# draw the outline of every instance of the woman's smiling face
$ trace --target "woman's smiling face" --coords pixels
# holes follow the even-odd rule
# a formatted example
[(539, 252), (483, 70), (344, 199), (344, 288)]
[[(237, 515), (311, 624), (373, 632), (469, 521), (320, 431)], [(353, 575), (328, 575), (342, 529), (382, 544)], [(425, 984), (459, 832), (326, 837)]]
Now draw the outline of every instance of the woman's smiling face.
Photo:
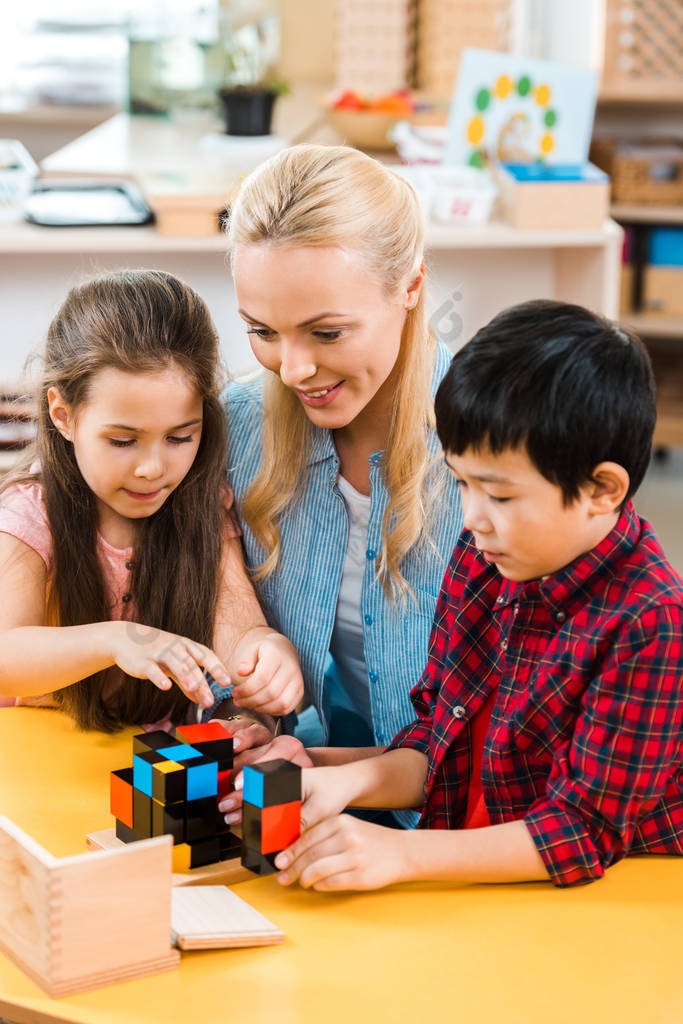
[(374, 402), (380, 407), (380, 396), (393, 385), (387, 383), (398, 358), (407, 308), (416, 303), (419, 290), (401, 289), (390, 296), (357, 250), (334, 247), (283, 246), (264, 243), (236, 246), (233, 259), (233, 272), (240, 314), (246, 323), (252, 349), (259, 362), (296, 393), (311, 421), (322, 428), (340, 429), (349, 425)]

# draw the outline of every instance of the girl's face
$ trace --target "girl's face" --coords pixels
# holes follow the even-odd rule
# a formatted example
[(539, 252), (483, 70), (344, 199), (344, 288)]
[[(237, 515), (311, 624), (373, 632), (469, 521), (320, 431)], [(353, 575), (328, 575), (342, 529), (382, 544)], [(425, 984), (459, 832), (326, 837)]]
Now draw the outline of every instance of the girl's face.
[(259, 362), (295, 392), (311, 422), (333, 430), (348, 426), (363, 412), (382, 411), (392, 397), (391, 373), (396, 363), (407, 310), (417, 303), (424, 273), (389, 297), (360, 254), (354, 250), (331, 247), (281, 247), (266, 243), (237, 246), (234, 255), (234, 277), (240, 315), (246, 323), (252, 349)]
[(195, 459), (201, 438), (203, 402), (197, 389), (180, 368), (172, 364), (159, 372), (128, 373), (114, 368), (103, 369), (93, 377), (88, 400), (75, 413), (64, 403), (57, 389), (50, 389), (48, 396), (51, 418), (62, 434), (73, 443), (76, 460), (84, 479), (95, 495), (101, 534), (115, 547), (125, 547), (133, 543), (135, 522), (156, 512), (187, 474)]

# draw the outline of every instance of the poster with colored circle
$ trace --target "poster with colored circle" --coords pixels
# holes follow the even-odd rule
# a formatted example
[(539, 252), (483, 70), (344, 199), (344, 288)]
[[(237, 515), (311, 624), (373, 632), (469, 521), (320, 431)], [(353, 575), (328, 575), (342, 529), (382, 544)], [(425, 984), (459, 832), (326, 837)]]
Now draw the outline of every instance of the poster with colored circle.
[(496, 162), (515, 163), (578, 164), (587, 161), (594, 116), (598, 82), (596, 72), (535, 59), (526, 59), (498, 52), (466, 48), (462, 54), (450, 112), (445, 162), (484, 168)]

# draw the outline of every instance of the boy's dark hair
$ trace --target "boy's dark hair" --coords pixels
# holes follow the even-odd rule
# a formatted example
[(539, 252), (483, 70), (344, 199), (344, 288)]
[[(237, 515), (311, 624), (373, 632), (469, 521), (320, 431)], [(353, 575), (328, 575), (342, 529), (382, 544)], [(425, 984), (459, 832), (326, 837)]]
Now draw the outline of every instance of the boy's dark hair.
[(656, 413), (654, 380), (649, 357), (640, 339), (606, 319), (579, 306), (551, 300), (533, 300), (506, 309), (491, 320), (454, 357), (436, 395), (435, 411), (438, 435), (445, 451), (459, 455), (469, 448), (489, 447), (495, 455), (509, 448), (524, 447), (533, 465), (547, 479), (560, 487), (566, 505), (575, 499), (599, 462), (612, 461), (626, 469), (631, 479), (626, 501), (639, 487), (650, 459)]

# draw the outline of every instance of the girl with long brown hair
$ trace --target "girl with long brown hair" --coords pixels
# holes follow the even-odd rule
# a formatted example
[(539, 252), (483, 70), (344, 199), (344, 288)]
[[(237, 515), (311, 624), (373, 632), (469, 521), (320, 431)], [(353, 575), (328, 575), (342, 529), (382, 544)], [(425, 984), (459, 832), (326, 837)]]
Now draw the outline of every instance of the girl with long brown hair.
[(232, 700), (263, 713), (280, 714), (294, 707), (303, 689), (298, 660), (291, 643), (267, 626), (244, 566), (226, 473), (226, 421), (219, 397), (221, 377), (217, 334), (205, 304), (189, 286), (168, 274), (156, 271), (126, 271), (103, 276), (72, 289), (49, 328), (40, 392), (37, 438), (25, 461), (0, 488), (0, 570), (4, 598), (0, 612), (0, 696), (4, 703), (50, 703), (70, 713), (81, 727), (113, 730), (125, 724), (186, 721), (214, 703), (205, 672), (224, 688), (237, 681)]

